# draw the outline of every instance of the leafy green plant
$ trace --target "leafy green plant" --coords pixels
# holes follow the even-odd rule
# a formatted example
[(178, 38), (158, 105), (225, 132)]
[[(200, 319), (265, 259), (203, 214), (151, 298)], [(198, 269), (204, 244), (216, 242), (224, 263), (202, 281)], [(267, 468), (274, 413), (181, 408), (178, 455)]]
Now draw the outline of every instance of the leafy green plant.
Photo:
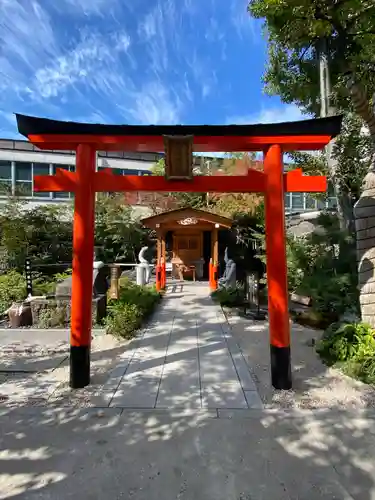
[(225, 288), (221, 289), (218, 289), (211, 293), (211, 296), (213, 300), (221, 304), (222, 306), (233, 307), (242, 305), (244, 300), (244, 293), (242, 288)]
[(353, 360), (359, 361), (369, 357), (375, 356), (375, 332), (370, 326), (363, 323), (350, 323), (343, 324), (336, 329), (331, 325), (330, 331), (325, 334), (317, 346), (317, 351), (323, 359), (331, 363)]
[(54, 328), (65, 327), (69, 325), (69, 319), (67, 316), (67, 305), (58, 305), (55, 307), (48, 307), (40, 311), (38, 321), (37, 328)]
[(132, 338), (143, 322), (153, 311), (159, 301), (161, 296), (154, 287), (143, 286), (139, 286), (126, 279), (122, 279), (120, 290), (119, 299), (110, 301), (108, 305), (108, 315), (105, 320), (105, 324), (107, 329), (107, 333), (123, 338), (128, 339)]
[(37, 296), (41, 296), (45, 295), (54, 294), (56, 287), (58, 283), (63, 281), (71, 275), (72, 269), (67, 269), (66, 271), (61, 273), (57, 273), (52, 276), (45, 276), (38, 273), (33, 280), (33, 295)]
[(11, 305), (14, 301), (23, 301), (26, 297), (26, 284), (25, 277), (21, 274), (14, 270), (13, 270), (4, 275), (0, 275), (0, 314), (4, 313)]
[(303, 238), (297, 239), (289, 237), (287, 245), (288, 279), (290, 292), (294, 291), (312, 298), (312, 306), (313, 310), (323, 315), (332, 322), (336, 321), (347, 311), (359, 312), (359, 302), (357, 284), (357, 275), (355, 253), (355, 248), (351, 237), (340, 229), (337, 217), (331, 214), (323, 213), (317, 218), (317, 230)]
[(108, 334), (127, 339), (129, 339), (133, 337), (136, 331), (141, 325), (141, 310), (134, 304), (128, 304), (120, 302), (112, 305), (108, 316), (105, 322)]

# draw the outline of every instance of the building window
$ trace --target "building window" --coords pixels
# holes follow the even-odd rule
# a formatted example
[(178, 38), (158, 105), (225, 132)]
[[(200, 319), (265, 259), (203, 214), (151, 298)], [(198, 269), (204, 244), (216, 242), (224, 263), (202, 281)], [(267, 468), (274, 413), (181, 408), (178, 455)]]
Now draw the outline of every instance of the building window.
[(327, 198), (327, 208), (329, 209), (333, 209), (337, 208), (337, 201), (336, 197), (332, 196), (331, 196)]
[(0, 161), (0, 195), (10, 195), (12, 192), (12, 166), (11, 161), (1, 160)]
[[(74, 197), (74, 193), (64, 192), (54, 192), (53, 194), (53, 198), (56, 199), (73, 199)], [(57, 174), (56, 173), (56, 169), (60, 169), (72, 172), (76, 171), (75, 170), (75, 166), (71, 165), (64, 165), (56, 164), (54, 165), (53, 166), (53, 175)]]
[(317, 206), (317, 200), (311, 195), (307, 193), (305, 196), (305, 203), (306, 209), (307, 211), (312, 210), (316, 210)]
[(15, 192), (16, 196), (23, 196), (28, 197), (32, 196), (32, 164), (28, 162), (16, 162), (15, 167), (15, 180), (16, 178)]
[[(49, 175), (49, 164), (43, 163), (33, 163), (33, 183), (34, 181), (34, 176), (39, 175)], [(42, 198), (50, 198), (52, 193), (48, 192), (34, 192), (34, 189), (33, 192), (33, 197)]]
[(293, 211), (302, 211), (304, 208), (304, 194), (302, 193), (291, 193), (291, 207)]

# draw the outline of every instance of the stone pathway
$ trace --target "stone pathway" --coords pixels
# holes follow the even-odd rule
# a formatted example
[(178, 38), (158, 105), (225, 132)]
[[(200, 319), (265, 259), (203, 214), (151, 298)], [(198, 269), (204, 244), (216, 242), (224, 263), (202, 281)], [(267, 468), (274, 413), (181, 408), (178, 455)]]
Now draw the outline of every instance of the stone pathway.
[(246, 362), (238, 345), (232, 336), (220, 307), (211, 301), (207, 284), (195, 283), (177, 283), (169, 287), (160, 308), (134, 348), (126, 351), (120, 357), (120, 362), (112, 372), (102, 391), (93, 397), (92, 405), (126, 408), (159, 409), (235, 409), (262, 408), (262, 403)]

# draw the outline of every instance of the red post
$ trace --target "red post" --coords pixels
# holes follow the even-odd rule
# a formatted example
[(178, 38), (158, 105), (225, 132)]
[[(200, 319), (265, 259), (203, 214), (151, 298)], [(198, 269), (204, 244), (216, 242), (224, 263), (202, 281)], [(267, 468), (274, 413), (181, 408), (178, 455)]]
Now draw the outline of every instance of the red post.
[(268, 306), (270, 337), (271, 361), (271, 371), (272, 385), (277, 389), (290, 389), (292, 385), (290, 354), (290, 332), (288, 300), (285, 224), (283, 178), (283, 154), (280, 145), (273, 145), (266, 150), (264, 160), (264, 171), (266, 175), (265, 207), (266, 225), (265, 231), (266, 241), (267, 267), (268, 297)]
[(89, 145), (82, 144), (77, 147), (76, 158), (76, 182), (73, 229), (73, 261), (71, 311), (70, 362), (70, 387), (75, 388), (82, 388), (90, 384), (90, 358), (92, 310), (93, 264), (94, 243), (95, 193), (93, 187), (95, 171), (96, 153), (95, 149)]
[(157, 291), (160, 291), (161, 289), (162, 284), (161, 281), (161, 265), (158, 263), (156, 267), (156, 287)]
[(214, 262), (212, 268), (212, 288), (213, 290), (217, 290), (218, 284), (218, 267), (217, 263)]
[(213, 289), (213, 273), (212, 266), (213, 268), (212, 259), (210, 259), (209, 264), (209, 285), (210, 289)]
[(166, 285), (166, 264), (163, 258), (161, 266), (161, 289), (165, 289)]

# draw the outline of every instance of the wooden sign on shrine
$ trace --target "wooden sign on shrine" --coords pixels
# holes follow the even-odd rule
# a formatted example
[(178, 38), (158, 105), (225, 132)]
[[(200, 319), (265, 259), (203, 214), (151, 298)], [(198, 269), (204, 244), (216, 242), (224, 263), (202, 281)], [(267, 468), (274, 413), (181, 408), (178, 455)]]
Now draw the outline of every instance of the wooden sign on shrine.
[[(284, 192), (325, 192), (327, 188), (326, 178), (322, 176), (304, 176), (301, 170), (283, 173), (283, 153), (295, 150), (321, 150), (341, 131), (341, 116), (276, 124), (211, 126), (153, 126), (107, 125), (57, 121), (17, 114), (18, 131), (41, 149), (76, 150), (76, 172), (57, 170), (55, 176), (34, 176), (34, 191), (74, 192), (73, 261), (71, 318), (70, 385), (74, 388), (84, 387), (90, 383), (91, 300), (93, 268), (95, 192), (143, 191), (240, 193), (245, 192), (263, 193), (265, 197), (267, 273), (268, 287), (268, 311), (270, 335), (272, 384), (277, 389), (290, 389), (292, 385), (290, 354), (290, 342), (285, 235)], [(262, 151), (264, 155), (264, 172), (249, 169), (247, 176), (192, 176), (192, 152), (233, 152)], [(121, 151), (166, 152), (166, 176), (115, 176), (110, 169), (96, 172), (96, 151)]]

